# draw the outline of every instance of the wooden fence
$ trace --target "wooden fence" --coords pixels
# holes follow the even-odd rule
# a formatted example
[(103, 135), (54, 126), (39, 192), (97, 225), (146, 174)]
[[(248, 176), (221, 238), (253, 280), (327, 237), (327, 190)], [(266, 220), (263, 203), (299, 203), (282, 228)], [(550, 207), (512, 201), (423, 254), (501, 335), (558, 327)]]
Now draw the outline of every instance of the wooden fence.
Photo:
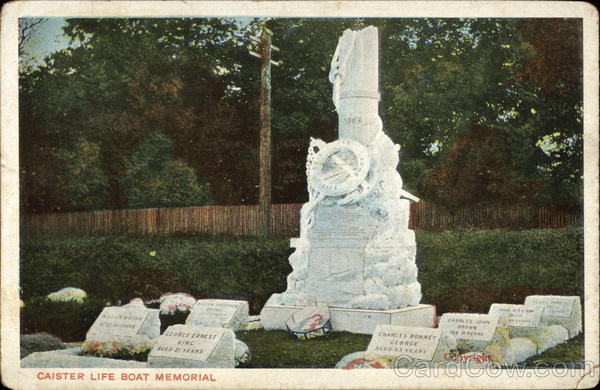
[[(204, 236), (231, 236), (236, 237), (257, 236), (259, 232), (258, 221), (258, 206), (213, 206), (94, 211), (28, 215), (22, 217), (21, 230), (24, 237), (67, 237), (113, 235), (149, 235), (194, 234)], [(501, 228), (513, 230), (537, 228), (560, 228), (577, 223), (577, 215), (572, 212), (551, 207), (499, 206), (476, 207), (460, 210), (452, 213), (438, 206), (422, 201), (418, 203), (411, 203), (410, 229), (445, 230), (468, 227), (481, 229), (492, 228)], [(297, 237), (299, 233), (299, 212), (302, 204), (273, 204), (272, 209), (272, 232), (274, 237)]]

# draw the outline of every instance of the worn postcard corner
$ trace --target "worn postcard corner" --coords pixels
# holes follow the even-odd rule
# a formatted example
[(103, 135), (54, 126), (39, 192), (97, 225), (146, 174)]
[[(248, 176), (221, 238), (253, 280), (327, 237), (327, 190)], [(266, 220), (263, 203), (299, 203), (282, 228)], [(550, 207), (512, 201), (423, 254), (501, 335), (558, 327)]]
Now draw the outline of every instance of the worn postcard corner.
[(599, 93), (598, 10), (586, 2), (508, 1), (14, 1), (2, 6), (0, 54), (1, 310), (0, 356), (2, 384), (12, 389), (145, 388), (385, 389), (592, 388), (599, 382)]

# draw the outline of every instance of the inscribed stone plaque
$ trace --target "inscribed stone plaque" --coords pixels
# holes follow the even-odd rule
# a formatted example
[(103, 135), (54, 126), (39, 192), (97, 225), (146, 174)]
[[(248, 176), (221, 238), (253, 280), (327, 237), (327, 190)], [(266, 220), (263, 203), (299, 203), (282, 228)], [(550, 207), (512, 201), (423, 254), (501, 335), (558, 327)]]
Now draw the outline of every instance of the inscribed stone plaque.
[(439, 324), (439, 328), (458, 339), (490, 342), (494, 335), (500, 318), (498, 315), (465, 313), (447, 313), (442, 315)]
[(425, 360), (432, 360), (439, 343), (441, 335), (441, 330), (432, 328), (410, 327), (382, 324), (378, 324), (366, 352), (374, 355), (392, 358), (401, 357), (407, 357)]
[(489, 314), (494, 315), (504, 316), (508, 318), (508, 326), (513, 327), (536, 327), (540, 326), (540, 321), (544, 311), (543, 307), (533, 306), (529, 306), (514, 304), (499, 304), (495, 303), (490, 306)]
[(243, 328), (248, 324), (249, 312), (248, 301), (230, 300), (204, 299), (198, 300), (192, 308), (190, 313), (186, 321), (186, 324), (194, 325), (223, 327), (238, 330)]
[(230, 329), (190, 325), (172, 325), (158, 339), (156, 344), (152, 349), (148, 357), (148, 367), (234, 367), (234, 334)]
[(91, 327), (86, 335), (86, 339), (92, 338), (98, 336), (104, 336), (109, 335), (131, 337), (142, 335), (153, 337), (158, 337), (160, 330), (159, 310), (155, 309), (150, 309), (139, 307), (130, 307), (105, 307)]
[(309, 237), (312, 247), (317, 248), (322, 247), (333, 248), (363, 248), (366, 243), (375, 233), (376, 229), (380, 222), (376, 217), (371, 216), (367, 209), (360, 207), (352, 207), (330, 206), (318, 205), (315, 211), (315, 220), (313, 228), (309, 232)]
[(525, 298), (525, 306), (540, 306), (544, 307), (544, 315), (547, 316), (560, 317), (567, 318), (571, 316), (575, 303), (579, 301), (579, 296), (546, 296), (538, 295), (536, 296), (529, 296)]

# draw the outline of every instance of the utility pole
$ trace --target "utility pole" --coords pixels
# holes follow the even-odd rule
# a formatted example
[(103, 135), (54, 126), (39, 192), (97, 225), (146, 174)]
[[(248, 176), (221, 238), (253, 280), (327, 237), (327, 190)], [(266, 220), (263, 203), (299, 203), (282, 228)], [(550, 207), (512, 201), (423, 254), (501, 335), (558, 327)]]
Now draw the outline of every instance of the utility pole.
[(264, 238), (270, 237), (271, 233), (271, 205), (272, 201), (271, 192), (271, 97), (271, 63), (279, 67), (280, 63), (271, 60), (271, 49), (278, 51), (279, 49), (271, 44), (271, 37), (273, 33), (266, 28), (263, 28), (260, 38), (252, 38), (259, 46), (260, 54), (249, 50), (250, 54), (261, 59), (260, 84), (260, 136), (259, 159), (259, 220), (260, 236)]

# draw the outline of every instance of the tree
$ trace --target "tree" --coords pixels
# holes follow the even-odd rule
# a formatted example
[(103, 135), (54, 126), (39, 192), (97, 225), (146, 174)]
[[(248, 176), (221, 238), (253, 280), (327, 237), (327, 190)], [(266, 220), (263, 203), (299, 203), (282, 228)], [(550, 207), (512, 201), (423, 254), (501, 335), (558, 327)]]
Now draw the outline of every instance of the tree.
[(32, 39), (35, 33), (41, 26), (44, 21), (44, 18), (18, 18), (19, 29), (18, 52), (20, 58), (25, 53), (25, 49)]
[(206, 205), (211, 203), (210, 187), (205, 183), (200, 183), (192, 169), (182, 161), (172, 159), (173, 151), (173, 143), (162, 134), (157, 132), (153, 132), (148, 134), (128, 160), (121, 180), (127, 196), (128, 207), (133, 208), (164, 207), (172, 207), (192, 205)]
[[(226, 51), (236, 47), (228, 39), (232, 27), (225, 21), (216, 19), (202, 24), (192, 19), (159, 20), (153, 19), (73, 19), (67, 25), (64, 32), (79, 44), (48, 56), (40, 68), (21, 74), (21, 96), (22, 152), (25, 176), (31, 175), (31, 168), (49, 163), (40, 149), (68, 144), (73, 138), (83, 138), (101, 146), (101, 168), (109, 182), (109, 196), (105, 207), (120, 208), (128, 207), (127, 190), (120, 179), (127, 167), (129, 156), (151, 129), (165, 134), (175, 142), (174, 158), (184, 161), (213, 185), (217, 194), (238, 194), (231, 201), (237, 204), (247, 188), (236, 183), (253, 180), (247, 172), (246, 158), (252, 154), (238, 152), (253, 147), (252, 142), (234, 137), (243, 133), (235, 107), (225, 96), (227, 83), (214, 72), (220, 61), (211, 54), (218, 48)], [(222, 165), (224, 155), (214, 155), (226, 149), (231, 156), (237, 152), (242, 157)], [(172, 169), (181, 170), (178, 163), (170, 165)], [(29, 208), (27, 200), (23, 206), (32, 211), (44, 211)], [(211, 145), (220, 145), (220, 149), (211, 150)]]
[(518, 115), (528, 119), (521, 122), (522, 128), (532, 136), (542, 152), (534, 163), (544, 180), (548, 190), (540, 200), (544, 204), (582, 206), (583, 198), (583, 120), (582, 116), (583, 98), (583, 60), (582, 21), (577, 19), (526, 19), (519, 22), (523, 45), (528, 45), (534, 54), (523, 64), (518, 76), (520, 81), (527, 89), (526, 93), (521, 94), (523, 102), (518, 110)]
[(493, 203), (509, 204), (526, 203), (534, 202), (545, 189), (540, 181), (531, 181), (521, 175), (517, 166), (511, 157), (512, 146), (508, 134), (503, 130), (496, 128), (473, 125), (469, 132), (459, 137), (453, 144), (451, 151), (445, 155), (438, 167), (425, 176), (423, 187), (423, 195), (429, 200), (443, 205), (450, 209)]
[(72, 144), (66, 144), (58, 148), (47, 148), (40, 150), (46, 164), (34, 167), (25, 177), (27, 181), (21, 185), (26, 189), (27, 199), (29, 208), (36, 210), (52, 211), (97, 209), (103, 207), (107, 199), (108, 189), (108, 181), (100, 167), (100, 147), (83, 139), (78, 139)]
[[(253, 204), (258, 200), (258, 96), (259, 62), (246, 52), (250, 38), (264, 22), (274, 32), (273, 43), (282, 49), (277, 55), (284, 65), (272, 68), (273, 134), (273, 202), (301, 202), (307, 199), (305, 167), (306, 152), (310, 136), (332, 141), (336, 138), (337, 117), (331, 99), (331, 86), (328, 80), (330, 62), (339, 37), (346, 28), (374, 25), (380, 29), (380, 71), (382, 99), (379, 106), (386, 133), (401, 146), (400, 172), (408, 190), (419, 195), (434, 192), (430, 181), (426, 192), (423, 183), (453, 150), (454, 143), (470, 131), (472, 124), (501, 130), (510, 147), (506, 156), (515, 174), (527, 182), (543, 181), (547, 191), (538, 201), (553, 204), (574, 204), (580, 198), (582, 147), (580, 64), (581, 23), (575, 20), (447, 19), (296, 19), (245, 20), (176, 18), (70, 19), (64, 32), (78, 44), (49, 56), (39, 68), (22, 70), (20, 89), (23, 183), (30, 183), (32, 172), (51, 161), (47, 150), (72, 145), (80, 138), (100, 147), (99, 165), (109, 184), (106, 208), (128, 207), (127, 189), (119, 179), (128, 167), (129, 156), (152, 131), (165, 135), (173, 144), (173, 160), (181, 161), (193, 170), (200, 182), (208, 182), (215, 204)], [(550, 38), (557, 27), (562, 39)], [(52, 203), (49, 194), (47, 201), (36, 200), (37, 205)], [(26, 199), (47, 195), (25, 195)]]

